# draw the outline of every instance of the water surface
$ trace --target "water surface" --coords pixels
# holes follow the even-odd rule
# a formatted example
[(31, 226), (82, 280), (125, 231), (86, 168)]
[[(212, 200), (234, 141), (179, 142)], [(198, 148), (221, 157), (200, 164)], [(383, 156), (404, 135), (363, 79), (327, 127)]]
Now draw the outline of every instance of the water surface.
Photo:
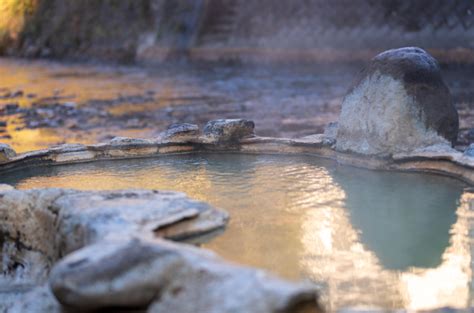
[(243, 264), (264, 268), (290, 279), (306, 278), (319, 283), (324, 291), (324, 302), (333, 309), (349, 306), (376, 306), (386, 308), (422, 309), (444, 306), (464, 307), (470, 304), (471, 263), (470, 212), (466, 200), (469, 196), (462, 183), (452, 179), (434, 175), (370, 171), (341, 166), (309, 156), (267, 156), (224, 154), (191, 154), (148, 159), (101, 162), (33, 169), (2, 175), (0, 182), (12, 184), (21, 189), (52, 187), (87, 189), (104, 189), (143, 188), (177, 190), (226, 210), (231, 213), (231, 221), (225, 233), (204, 246), (228, 259)]

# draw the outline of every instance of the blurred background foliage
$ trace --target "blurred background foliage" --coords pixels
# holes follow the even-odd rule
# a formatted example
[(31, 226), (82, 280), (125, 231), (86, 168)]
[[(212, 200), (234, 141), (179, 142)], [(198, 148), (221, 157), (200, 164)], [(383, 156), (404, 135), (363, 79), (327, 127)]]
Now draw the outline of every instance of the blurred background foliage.
[(29, 17), (33, 16), (38, 4), (38, 0), (2, 0), (0, 3), (0, 48), (4, 48), (18, 39), (19, 33), (22, 31), (25, 24), (25, 20)]
[(438, 57), (443, 58), (447, 56), (443, 51), (464, 49), (464, 53), (457, 53), (455, 57), (459, 60), (463, 58), (474, 60), (474, 1), (470, 0), (297, 0), (83, 0), (0, 0), (0, 54), (27, 57), (66, 57), (74, 59), (97, 59), (127, 62), (142, 60), (160, 60), (171, 52), (206, 59), (259, 57), (268, 59), (281, 57), (308, 58), (334, 57), (363, 58), (389, 48), (414, 45), (430, 50)]

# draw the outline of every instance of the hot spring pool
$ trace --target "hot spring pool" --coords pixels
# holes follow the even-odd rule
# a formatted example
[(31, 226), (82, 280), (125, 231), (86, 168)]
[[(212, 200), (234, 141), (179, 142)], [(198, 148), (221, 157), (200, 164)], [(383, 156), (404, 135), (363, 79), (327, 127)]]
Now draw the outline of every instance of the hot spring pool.
[(231, 214), (231, 221), (226, 231), (205, 246), (229, 260), (266, 269), (290, 279), (306, 278), (320, 283), (323, 290), (323, 302), (333, 309), (349, 306), (374, 306), (386, 308), (406, 308), (419, 309), (443, 306), (463, 307), (471, 305), (471, 273), (472, 224), (465, 185), (456, 180), (436, 175), (370, 171), (341, 166), (329, 161), (307, 156), (277, 156), (230, 154), (187, 154), (135, 160), (109, 161), (21, 170), (1, 175), (0, 182), (13, 185), (20, 189), (55, 187), (97, 190), (137, 188), (177, 190), (226, 210)]

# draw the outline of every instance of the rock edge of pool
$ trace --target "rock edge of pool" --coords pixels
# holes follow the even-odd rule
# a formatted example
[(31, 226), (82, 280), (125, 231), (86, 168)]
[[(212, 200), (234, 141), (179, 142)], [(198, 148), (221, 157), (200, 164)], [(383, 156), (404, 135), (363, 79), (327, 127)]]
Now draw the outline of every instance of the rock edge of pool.
[[(181, 241), (200, 242), (215, 235), (224, 228), (228, 219), (227, 213), (186, 197), (181, 193), (139, 190), (100, 192), (53, 189), (30, 190), (22, 191), (3, 185), (1, 192), (0, 206), (4, 221), (2, 226), (4, 242), (10, 243), (7, 253), (14, 254), (8, 267), (11, 271), (8, 275), (13, 281), (25, 268), (15, 268), (15, 257), (29, 262), (21, 266), (28, 266), (28, 286), (2, 288), (10, 294), (9, 312), (60, 312), (62, 306), (83, 310), (112, 307), (137, 308), (151, 312), (161, 312), (163, 307), (190, 313), (195, 306), (185, 309), (194, 300), (193, 290), (209, 288), (205, 294), (218, 292), (222, 295), (203, 300), (210, 307), (217, 308), (214, 312), (223, 312), (235, 303), (234, 288), (249, 294), (238, 304), (241, 312), (296, 312), (301, 307), (301, 311), (322, 311), (317, 302), (317, 287), (308, 283), (286, 282), (261, 271), (229, 264), (211, 253), (193, 248)], [(433, 146), (410, 153), (383, 157), (366, 156), (350, 153), (339, 152), (334, 149), (335, 139), (324, 133), (299, 139), (266, 138), (253, 135), (253, 123), (245, 120), (219, 120), (228, 130), (203, 134), (190, 125), (176, 125), (157, 139), (114, 138), (110, 142), (93, 145), (68, 144), (17, 155), (5, 146), (3, 151), (0, 172), (18, 171), (26, 168), (120, 159), (151, 158), (167, 155), (190, 153), (305, 154), (320, 158), (328, 158), (340, 163), (369, 169), (426, 172), (433, 172), (458, 178), (471, 185), (474, 181), (474, 158), (448, 147)], [(113, 208), (105, 213), (122, 219), (116, 224), (106, 223), (99, 216), (104, 207), (110, 208), (113, 200)], [(178, 301), (172, 302), (176, 285), (185, 284), (188, 294)], [(209, 285), (194, 280), (193, 275), (211, 275)], [(149, 212), (156, 202), (167, 202), (159, 212)], [(148, 267), (147, 280), (141, 281), (137, 277), (143, 277), (143, 267)], [(127, 212), (143, 212), (140, 216), (127, 217)], [(19, 294), (33, 301), (18, 301)], [(181, 200), (179, 208), (169, 198)], [(131, 255), (135, 256), (133, 261), (125, 259)], [(111, 259), (125, 261), (110, 263)], [(159, 300), (152, 300), (160, 293)], [(178, 275), (174, 271), (188, 273)], [(169, 285), (164, 286), (162, 281), (167, 281)], [(93, 274), (101, 273), (99, 279)], [(89, 212), (83, 207), (90, 207)]]
[[(263, 271), (230, 263), (203, 249), (196, 248), (183, 242), (198, 243), (211, 238), (224, 229), (229, 217), (226, 212), (189, 198), (182, 193), (132, 189), (119, 191), (84, 191), (60, 189), (17, 190), (7, 185), (0, 185), (0, 213), (2, 217), (3, 266), (2, 307), (4, 312), (40, 312), (91, 311), (99, 309), (132, 310), (151, 312), (315, 312), (324, 310), (318, 302), (318, 287), (306, 282), (287, 282)], [(462, 152), (453, 148), (458, 129), (458, 116), (452, 105), (449, 92), (441, 78), (437, 62), (422, 49), (410, 47), (387, 51), (375, 57), (349, 90), (343, 102), (339, 121), (328, 125), (324, 133), (296, 139), (260, 137), (255, 134), (253, 121), (241, 119), (223, 119), (208, 122), (202, 130), (194, 124), (177, 124), (153, 139), (116, 137), (109, 142), (90, 145), (66, 144), (47, 149), (18, 154), (6, 144), (0, 144), (0, 173), (28, 168), (107, 160), (158, 157), (162, 155), (197, 153), (301, 154), (330, 159), (341, 164), (376, 170), (424, 172), (436, 173), (457, 178), (474, 185), (474, 146)]]

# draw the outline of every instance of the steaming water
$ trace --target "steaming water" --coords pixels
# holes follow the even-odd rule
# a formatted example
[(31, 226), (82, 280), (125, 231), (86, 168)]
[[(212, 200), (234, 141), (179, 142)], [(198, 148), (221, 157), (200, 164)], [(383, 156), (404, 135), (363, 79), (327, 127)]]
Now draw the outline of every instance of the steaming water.
[(330, 162), (307, 156), (267, 156), (220, 154), (201, 154), (159, 157), (154, 159), (99, 162), (28, 170), (2, 175), (0, 182), (14, 185), (19, 189), (54, 187), (89, 189), (151, 188), (183, 191), (192, 197), (206, 201), (231, 213), (231, 221), (226, 231), (205, 246), (227, 259), (243, 264), (264, 268), (289, 279), (305, 278), (317, 282), (323, 290), (323, 300), (329, 308), (334, 309), (349, 306), (369, 306), (419, 309), (443, 306), (464, 307), (470, 304), (471, 260), (471, 222), (467, 200), (469, 193), (464, 190), (464, 185), (452, 179), (433, 175), (370, 171), (338, 166)]

